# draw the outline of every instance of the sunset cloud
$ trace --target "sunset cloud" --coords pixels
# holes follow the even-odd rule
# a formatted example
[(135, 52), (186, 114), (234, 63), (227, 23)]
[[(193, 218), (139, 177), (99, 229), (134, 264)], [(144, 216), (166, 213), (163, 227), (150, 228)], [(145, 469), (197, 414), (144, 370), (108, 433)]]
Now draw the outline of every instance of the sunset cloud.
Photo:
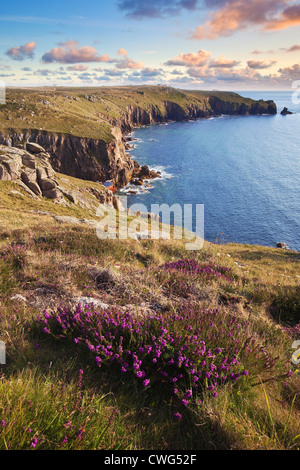
[(300, 45), (294, 45), (289, 48), (284, 51), (288, 52), (295, 52), (300, 51)]
[(282, 68), (281, 67), (278, 71), (283, 79), (291, 81), (298, 80), (299, 80), (300, 74), (300, 64), (296, 64), (290, 67)]
[(205, 64), (208, 60), (211, 54), (210, 52), (204, 50), (200, 50), (196, 53), (190, 53), (184, 54), (182, 53), (178, 56), (166, 62), (165, 65), (172, 66), (200, 66)]
[(23, 60), (27, 58), (33, 58), (35, 49), (36, 49), (36, 43), (33, 41), (17, 47), (12, 47), (6, 51), (6, 55), (13, 59), (14, 60)]
[(69, 41), (60, 44), (59, 47), (54, 48), (44, 54), (42, 58), (43, 62), (49, 63), (53, 62), (57, 62), (67, 64), (85, 63), (94, 62), (115, 62), (115, 60), (110, 58), (107, 54), (100, 56), (95, 48), (91, 46), (86, 46), (78, 47), (78, 43), (74, 41)]
[(224, 56), (220, 56), (217, 60), (214, 60), (210, 62), (209, 67), (218, 68), (233, 68), (239, 65), (241, 61), (237, 61), (233, 59), (231, 60), (226, 59)]
[(285, 29), (289, 27), (296, 26), (300, 25), (300, 5), (298, 4), (299, 5), (294, 5), (287, 8), (279, 15), (279, 17), (267, 23), (265, 27), (266, 30), (278, 30)]
[(118, 55), (122, 56), (122, 60), (116, 61), (116, 68), (121, 69), (143, 69), (145, 65), (141, 62), (136, 62), (131, 58), (128, 57), (128, 53), (125, 49), (121, 48), (118, 52)]
[(215, 39), (221, 36), (231, 36), (235, 31), (244, 30), (252, 26), (259, 26), (265, 30), (270, 30), (283, 29), (295, 25), (300, 24), (300, 5), (294, 5), (294, 0), (217, 0), (210, 2), (206, 1), (206, 3), (219, 8), (217, 10), (210, 13), (208, 19), (204, 25), (199, 25), (192, 35), (192, 39)]
[(247, 62), (248, 67), (249, 67), (252, 69), (260, 70), (269, 68), (278, 62), (275, 60), (270, 61), (262, 60), (251, 60)]

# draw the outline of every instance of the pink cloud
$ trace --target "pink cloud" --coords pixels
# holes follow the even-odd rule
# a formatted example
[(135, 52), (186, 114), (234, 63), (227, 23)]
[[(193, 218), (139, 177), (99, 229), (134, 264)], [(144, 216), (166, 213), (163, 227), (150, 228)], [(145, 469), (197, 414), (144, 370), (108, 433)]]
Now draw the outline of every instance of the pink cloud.
[(128, 54), (126, 50), (122, 48), (120, 50), (119, 48), (118, 55), (123, 56), (128, 56)]
[(131, 58), (128, 57), (128, 54), (126, 50), (122, 48), (118, 51), (118, 55), (122, 56), (124, 58), (119, 61), (117, 61), (116, 67), (119, 69), (142, 69), (144, 68), (144, 64), (141, 62), (136, 62)]
[(84, 63), (95, 62), (115, 62), (116, 60), (112, 59), (106, 54), (100, 56), (95, 48), (91, 46), (86, 46), (78, 47), (78, 43), (74, 41), (68, 41), (64, 43), (61, 43), (59, 47), (54, 48), (50, 51), (45, 53), (42, 58), (43, 61), (47, 63), (56, 62), (68, 64)]
[(210, 62), (209, 67), (220, 68), (233, 68), (239, 65), (241, 61), (237, 61), (233, 59), (231, 60), (226, 59), (224, 56), (221, 56), (217, 59), (219, 60), (214, 60)]
[(260, 70), (269, 68), (278, 62), (275, 60), (270, 61), (262, 60), (251, 60), (247, 62), (248, 67), (249, 67), (252, 69)]
[(229, 36), (237, 31), (246, 29), (251, 26), (256, 25), (262, 26), (264, 30), (281, 29), (300, 23), (300, 6), (288, 6), (295, 1), (293, 0), (221, 0), (214, 4), (221, 5), (219, 9), (214, 12), (209, 14), (209, 18), (204, 25), (199, 25), (196, 30), (192, 34), (192, 39), (215, 39), (221, 36)]
[(300, 51), (300, 45), (294, 45), (290, 47), (291, 48), (286, 49), (286, 52), (295, 52)]
[(34, 51), (36, 47), (36, 43), (34, 41), (27, 43), (24, 45), (16, 47), (12, 47), (6, 51), (6, 55), (15, 60), (22, 60), (26, 58), (32, 58), (34, 54)]
[(211, 54), (210, 52), (204, 50), (200, 50), (196, 53), (190, 53), (184, 54), (182, 53), (178, 56), (166, 62), (165, 65), (176, 66), (201, 66), (205, 64), (208, 60)]
[(265, 27), (266, 30), (280, 30), (285, 29), (289, 27), (296, 26), (300, 25), (300, 5), (296, 5), (286, 8), (279, 16), (279, 17), (267, 23)]

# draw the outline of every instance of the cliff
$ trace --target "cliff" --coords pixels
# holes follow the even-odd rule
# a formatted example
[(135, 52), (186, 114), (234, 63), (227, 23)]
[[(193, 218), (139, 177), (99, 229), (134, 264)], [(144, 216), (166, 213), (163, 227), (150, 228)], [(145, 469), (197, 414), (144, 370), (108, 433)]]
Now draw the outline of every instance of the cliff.
[(7, 101), (5, 105), (0, 106), (0, 143), (9, 146), (23, 146), (27, 142), (34, 142), (42, 146), (50, 155), (50, 161), (55, 171), (83, 179), (102, 182), (109, 179), (113, 180), (116, 187), (122, 187), (141, 173), (141, 167), (126, 153), (126, 140), (124, 136), (136, 127), (169, 121), (181, 121), (209, 117), (213, 115), (227, 114), (231, 115), (242, 114), (276, 114), (277, 110), (274, 101), (255, 101), (230, 92), (182, 91), (167, 87), (149, 87), (102, 88), (92, 89), (53, 89), (49, 88), (27, 89), (9, 89), (7, 93)]

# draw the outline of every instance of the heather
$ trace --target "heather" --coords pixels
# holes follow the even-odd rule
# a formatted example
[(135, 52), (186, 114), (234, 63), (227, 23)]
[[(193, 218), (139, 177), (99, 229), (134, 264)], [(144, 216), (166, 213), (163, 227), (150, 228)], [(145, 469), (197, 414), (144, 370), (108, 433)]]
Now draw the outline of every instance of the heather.
[(204, 391), (209, 391), (213, 397), (217, 397), (219, 388), (227, 383), (244, 382), (244, 386), (251, 386), (258, 378), (258, 374), (268, 375), (276, 364), (276, 359), (272, 358), (265, 349), (249, 331), (247, 321), (239, 323), (235, 315), (226, 315), (218, 310), (200, 309), (188, 305), (180, 308), (178, 312), (156, 315), (152, 317), (138, 317), (130, 312), (120, 313), (116, 311), (107, 312), (84, 308), (80, 304), (75, 311), (60, 308), (53, 315), (46, 312), (37, 320), (46, 335), (51, 335), (60, 340), (68, 340), (80, 346), (85, 345), (87, 351), (89, 350), (97, 367), (114, 368), (122, 374), (128, 374), (144, 388), (159, 387), (164, 394), (169, 397), (174, 408), (174, 416), (179, 417), (175, 409), (202, 402)]
[(290, 251), (230, 244), (224, 245), (207, 244), (198, 252), (187, 254), (182, 241), (99, 241), (91, 227), (49, 225), (49, 217), (42, 215), (31, 220), (32, 227), (13, 227), (0, 233), (0, 334), (7, 347), (7, 364), (0, 366), (0, 449), (52, 449), (183, 449), (298, 449), (300, 445), (300, 383), (297, 366), (291, 363), (293, 339), (298, 339), (298, 321), (299, 255)]

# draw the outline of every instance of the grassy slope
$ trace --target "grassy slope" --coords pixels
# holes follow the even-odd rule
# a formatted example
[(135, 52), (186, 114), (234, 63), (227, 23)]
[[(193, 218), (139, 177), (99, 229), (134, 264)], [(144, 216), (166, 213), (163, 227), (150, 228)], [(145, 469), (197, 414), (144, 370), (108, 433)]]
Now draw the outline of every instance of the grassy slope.
[[(89, 207), (80, 207), (73, 204), (63, 207), (50, 201), (30, 199), (26, 193), (12, 182), (0, 182), (0, 252), (10, 253), (0, 257), (0, 334), (7, 347), (7, 365), (0, 368), (0, 448), (41, 449), (220, 449), (283, 449), (300, 448), (300, 384), (296, 367), (291, 364), (292, 340), (298, 339), (300, 302), (299, 285), (299, 254), (283, 250), (245, 245), (206, 243), (200, 252), (186, 253), (184, 241), (99, 241), (94, 229), (86, 225), (58, 224), (52, 215), (63, 215), (95, 219), (96, 202), (87, 189), (96, 184), (57, 174), (64, 186), (82, 191)], [(118, 371), (108, 367), (97, 369), (90, 355), (70, 343), (63, 343), (47, 336), (36, 326), (36, 320), (45, 307), (54, 313), (57, 307), (83, 295), (96, 298), (120, 309), (127, 308), (133, 314), (163, 312), (167, 318), (188, 302), (194, 311), (218, 308), (224, 325), (233, 315), (249, 321), (249, 331), (272, 357), (280, 356), (275, 369), (262, 371), (254, 359), (249, 365), (250, 379), (220, 388), (218, 398), (205, 393), (202, 406), (187, 406), (180, 422), (175, 422), (163, 382), (144, 391), (133, 376), (121, 377)], [(8, 106), (0, 108), (1, 128), (40, 128), (57, 132), (69, 132), (110, 140), (109, 124), (97, 121), (94, 112), (119, 118), (128, 103), (145, 107), (153, 104), (159, 107), (166, 96), (183, 106), (206, 98), (206, 92), (189, 92), (189, 97), (171, 89), (125, 87), (122, 92), (118, 89), (62, 89), (55, 92), (48, 90), (8, 90)], [(204, 265), (213, 264), (231, 269), (232, 281), (181, 275), (175, 272), (170, 278), (159, 269), (165, 262), (192, 257)], [(89, 271), (95, 269), (108, 269), (118, 281), (112, 286), (103, 288), (92, 281)], [(86, 93), (96, 95), (96, 103), (92, 103), (81, 96)], [(44, 100), (52, 102), (50, 119)], [(286, 379), (285, 372), (291, 368), (297, 373)], [(226, 99), (240, 99), (236, 94), (226, 94)], [(27, 300), (11, 299), (19, 293)], [(294, 327), (288, 333), (284, 327), (288, 325)], [(182, 335), (189, 334), (183, 326)]]
[[(223, 448), (246, 449), (287, 449), (300, 447), (300, 381), (296, 373), (292, 378), (282, 378), (288, 369), (297, 370), (291, 363), (292, 339), (283, 328), (284, 323), (299, 324), (299, 254), (270, 248), (233, 244), (223, 245), (206, 243), (201, 251), (187, 254), (183, 241), (98, 241), (94, 229), (84, 226), (57, 224), (49, 213), (87, 217), (92, 214), (81, 208), (63, 208), (49, 201), (37, 202), (8, 192), (13, 183), (1, 183), (0, 190), (1, 217), (0, 250), (18, 243), (20, 254), (0, 258), (0, 332), (7, 346), (7, 365), (0, 368), (0, 448), (73, 449), (208, 449)], [(115, 306), (129, 306), (133, 315), (136, 308), (147, 308), (157, 304), (169, 316), (188, 300), (193, 308), (218, 308), (225, 320), (235, 313), (241, 321), (248, 318), (250, 331), (273, 357), (280, 355), (276, 370), (262, 372), (254, 361), (248, 368), (257, 385), (244, 382), (220, 388), (217, 399), (205, 394), (202, 406), (186, 408), (180, 422), (174, 421), (165, 390), (156, 385), (144, 391), (132, 377), (122, 377), (109, 368), (97, 369), (88, 354), (71, 343), (63, 343), (50, 338), (33, 325), (44, 308), (55, 311), (56, 306), (70, 298), (87, 294)], [(175, 273), (162, 279), (159, 267), (163, 263), (193, 256), (200, 263), (212, 263), (230, 268), (233, 280), (188, 278), (188, 297), (182, 295), (182, 276)], [(98, 287), (90, 278), (89, 269), (108, 269), (119, 281), (110, 289)], [(27, 299), (26, 303), (10, 299), (19, 293)], [(37, 208), (49, 214), (33, 213)], [(43, 289), (49, 289), (51, 294), (43, 293)]]
[[(82, 88), (43, 88), (21, 89), (7, 89), (7, 105), (0, 105), (0, 130), (8, 132), (12, 129), (19, 131), (28, 129), (71, 134), (76, 136), (102, 139), (109, 143), (112, 139), (109, 122), (110, 118), (119, 119), (123, 115), (128, 105), (138, 106), (144, 109), (154, 106), (162, 110), (163, 101), (172, 101), (185, 108), (188, 104), (203, 105), (208, 99), (209, 95), (215, 95), (229, 102), (248, 103), (252, 100), (240, 96), (234, 93), (197, 91), (189, 91), (185, 92), (168, 87), (141, 86), (137, 87), (128, 86), (128, 87)], [(94, 102), (84, 98), (93, 95)]]

